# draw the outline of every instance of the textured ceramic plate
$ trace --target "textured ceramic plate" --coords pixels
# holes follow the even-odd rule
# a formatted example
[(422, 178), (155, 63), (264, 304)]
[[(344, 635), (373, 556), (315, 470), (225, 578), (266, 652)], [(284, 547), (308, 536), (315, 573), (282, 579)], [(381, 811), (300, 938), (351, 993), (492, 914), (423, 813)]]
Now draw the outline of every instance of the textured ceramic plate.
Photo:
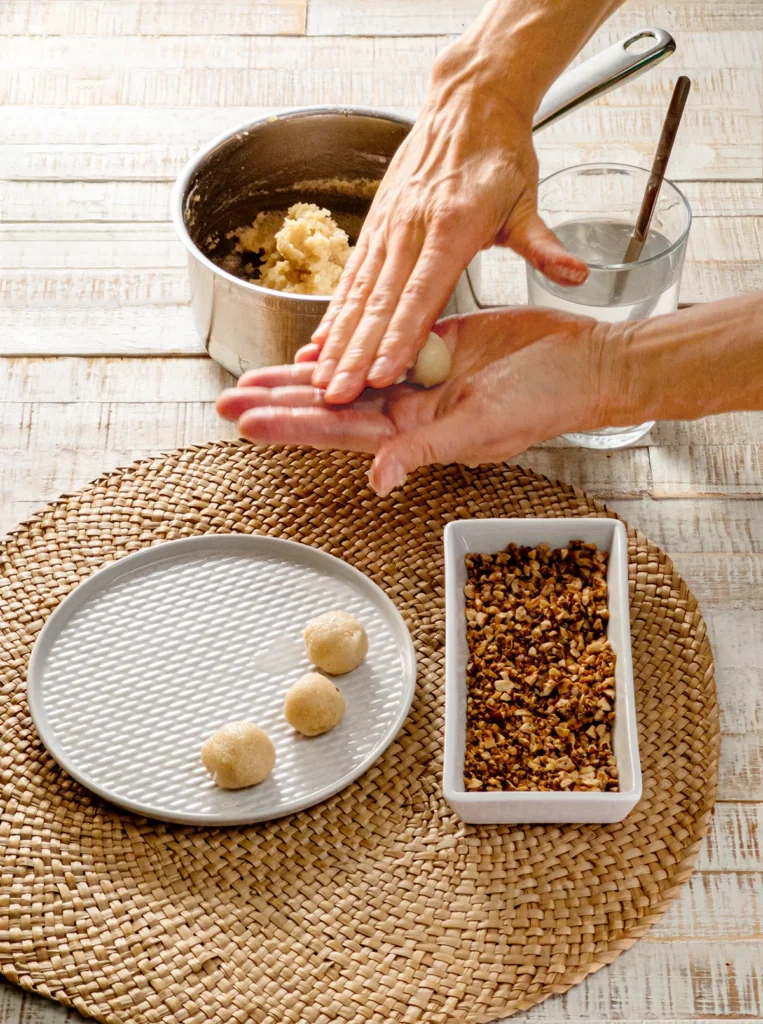
[[(35, 645), (29, 668), (28, 693), (31, 712), (43, 742), (60, 765), (87, 788), (125, 808), (166, 821), (208, 825), (241, 824), (270, 819), (310, 806), (339, 791), (372, 764), (395, 737), (409, 710), (415, 686), (415, 655), (407, 628), (390, 599), (363, 574), (327, 553), (293, 542), (258, 536), (215, 535), (166, 543), (137, 553), (108, 566), (79, 586), (49, 618)], [(364, 623), (370, 640), (368, 658), (357, 670), (335, 679), (347, 703), (344, 720), (330, 733), (311, 739), (298, 736), (284, 720), (281, 708), (288, 686), (309, 668), (300, 631), (309, 619), (334, 607), (350, 611)], [(226, 792), (214, 786), (198, 757), (202, 742), (223, 723), (234, 720), (252, 720), (268, 732), (278, 752), (275, 770), (260, 786)]]

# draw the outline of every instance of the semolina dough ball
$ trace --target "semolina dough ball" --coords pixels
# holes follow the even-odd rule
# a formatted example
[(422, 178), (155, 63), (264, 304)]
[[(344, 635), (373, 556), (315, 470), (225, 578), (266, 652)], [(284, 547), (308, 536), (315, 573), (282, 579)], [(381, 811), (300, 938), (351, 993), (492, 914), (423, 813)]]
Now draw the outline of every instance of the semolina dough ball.
[(287, 692), (284, 705), (284, 716), (290, 725), (305, 736), (316, 736), (332, 730), (343, 719), (345, 708), (343, 697), (333, 682), (318, 673), (308, 673), (297, 681)]
[(416, 361), (408, 374), (408, 381), (426, 387), (431, 387), (441, 383), (447, 379), (451, 369), (451, 355), (447, 346), (440, 336), (431, 331), (427, 340), (419, 353)]
[(240, 721), (226, 724), (205, 741), (201, 749), (201, 760), (217, 785), (225, 789), (240, 789), (260, 783), (269, 775), (275, 765), (276, 755), (272, 741), (264, 731), (252, 723)]
[(319, 616), (308, 623), (303, 632), (307, 656), (316, 667), (332, 675), (340, 675), (351, 671), (359, 666), (367, 654), (368, 642), (366, 631), (360, 622), (352, 615), (343, 611), (329, 611)]

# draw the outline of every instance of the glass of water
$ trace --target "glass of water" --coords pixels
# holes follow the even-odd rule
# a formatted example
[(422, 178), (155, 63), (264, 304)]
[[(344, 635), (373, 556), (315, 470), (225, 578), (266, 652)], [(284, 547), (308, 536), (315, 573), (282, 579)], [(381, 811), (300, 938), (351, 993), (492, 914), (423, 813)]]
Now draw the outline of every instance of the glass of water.
[[(622, 264), (650, 173), (638, 167), (610, 162), (576, 166), (553, 174), (539, 184), (538, 211), (568, 251), (588, 263), (589, 277), (581, 287), (558, 286), (527, 265), (528, 304), (547, 307), (611, 322), (641, 319), (677, 310), (680, 282), (691, 221), (691, 208), (681, 191), (667, 180), (663, 182), (645, 243), (638, 261)], [(654, 422), (631, 426), (610, 428), (565, 435), (568, 440), (587, 448), (614, 449), (633, 443), (647, 434)]]

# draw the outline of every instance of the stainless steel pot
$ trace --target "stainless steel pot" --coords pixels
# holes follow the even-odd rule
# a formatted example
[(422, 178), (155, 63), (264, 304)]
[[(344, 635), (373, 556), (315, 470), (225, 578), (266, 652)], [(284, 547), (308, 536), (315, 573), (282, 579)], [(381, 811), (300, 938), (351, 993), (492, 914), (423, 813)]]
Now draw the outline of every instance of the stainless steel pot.
[[(171, 197), (171, 218), (188, 251), (192, 306), (196, 328), (211, 357), (236, 376), (249, 368), (291, 362), (297, 349), (308, 341), (324, 314), (329, 299), (273, 291), (242, 280), (222, 269), (206, 255), (215, 240), (224, 245), (226, 234), (241, 225), (251, 223), (260, 210), (285, 207), (298, 200), (318, 202), (337, 212), (365, 214), (371, 201), (337, 190), (325, 182), (381, 179), (395, 151), (413, 125), (409, 119), (375, 110), (353, 107), (314, 107), (294, 110), (251, 122), (219, 136), (190, 160), (178, 178)], [(662, 29), (641, 29), (562, 75), (546, 95), (534, 119), (535, 132), (604, 92), (643, 72), (675, 49), (674, 39)], [(445, 313), (466, 312), (479, 308), (479, 254), (462, 276)]]

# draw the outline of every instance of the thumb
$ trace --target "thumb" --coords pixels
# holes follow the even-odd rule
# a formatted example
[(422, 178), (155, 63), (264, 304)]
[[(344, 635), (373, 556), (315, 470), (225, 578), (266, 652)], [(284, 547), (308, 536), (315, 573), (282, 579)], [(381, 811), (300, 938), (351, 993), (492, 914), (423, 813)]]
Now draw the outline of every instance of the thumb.
[(437, 420), (406, 433), (402, 433), (383, 444), (377, 453), (369, 473), (369, 481), (372, 488), (383, 497), (404, 483), (408, 474), (418, 468), (433, 464), (446, 464), (457, 460), (469, 427), (460, 417), (450, 416), (444, 419)]
[(547, 226), (538, 214), (530, 199), (523, 208), (515, 209), (496, 239), (497, 244), (509, 247), (522, 257), (534, 268), (554, 282), (563, 286), (581, 285), (587, 279), (588, 269), (585, 262), (569, 253), (556, 236)]

